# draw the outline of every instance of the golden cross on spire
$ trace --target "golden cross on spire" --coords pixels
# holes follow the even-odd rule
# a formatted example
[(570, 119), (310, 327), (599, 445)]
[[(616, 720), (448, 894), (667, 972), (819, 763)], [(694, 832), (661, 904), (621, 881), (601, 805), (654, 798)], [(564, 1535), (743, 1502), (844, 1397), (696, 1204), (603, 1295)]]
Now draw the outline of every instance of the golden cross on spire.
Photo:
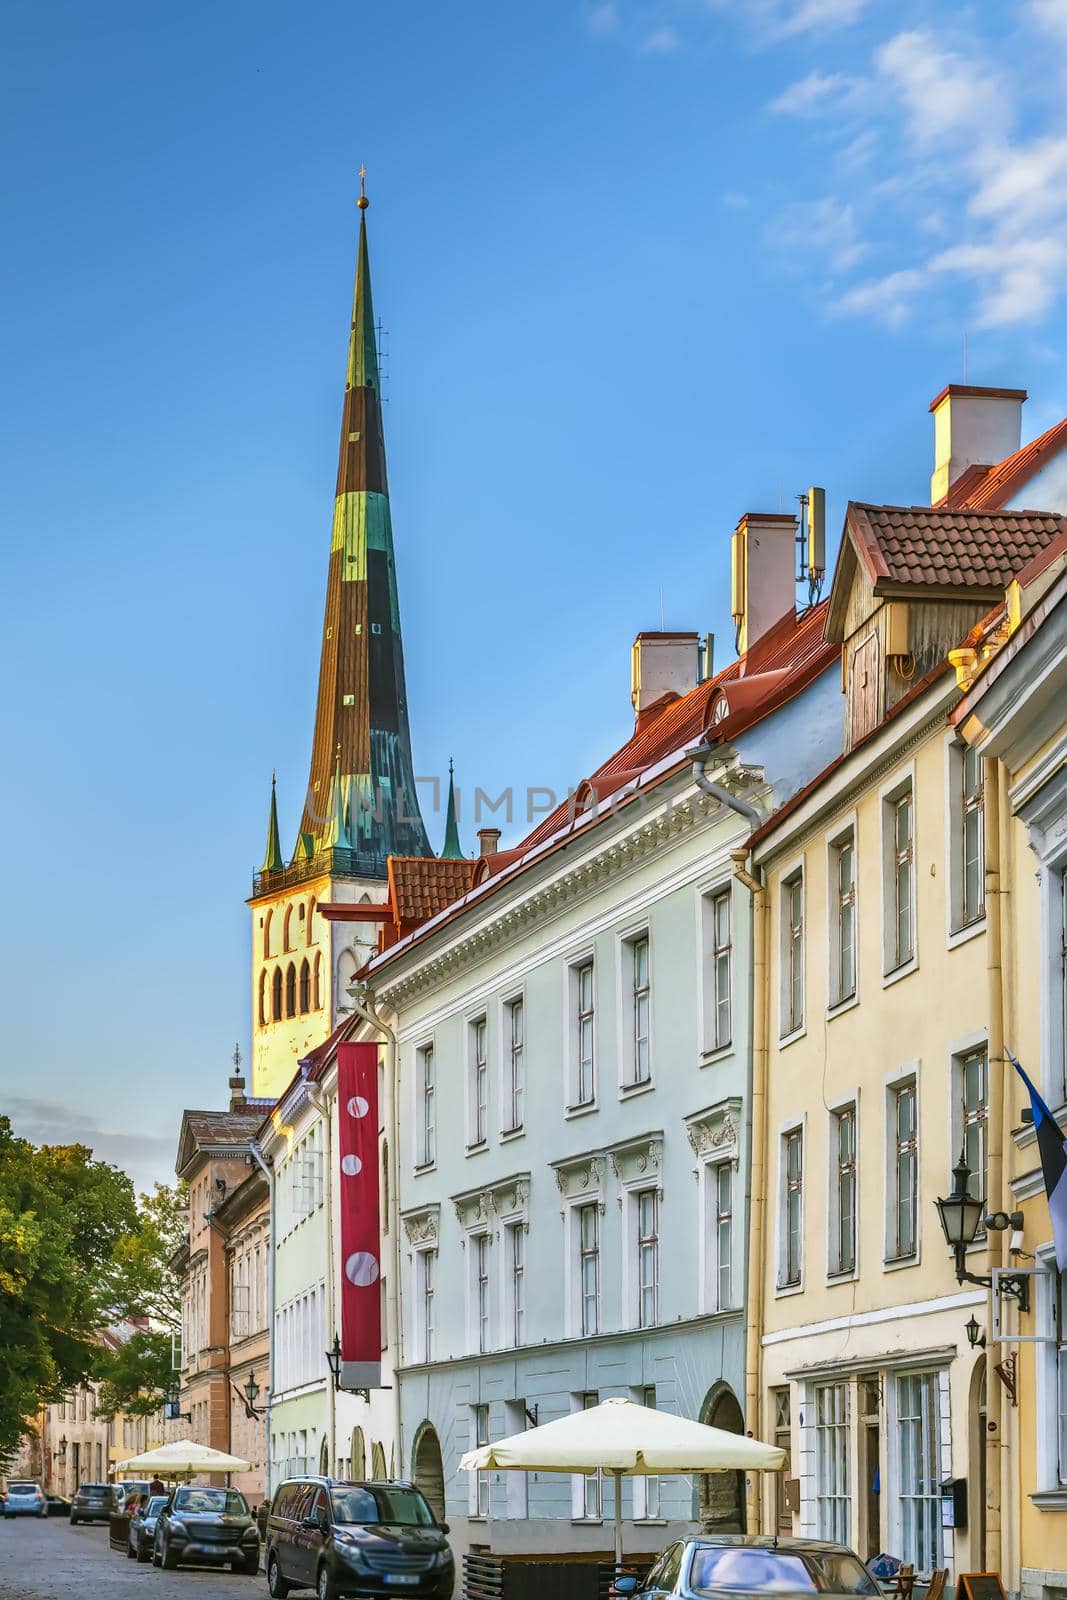
[(366, 166), (362, 163), (359, 173), (361, 188), (357, 204), (360, 209), (365, 211), (369, 206), (369, 201), (366, 195), (365, 179), (366, 175)]

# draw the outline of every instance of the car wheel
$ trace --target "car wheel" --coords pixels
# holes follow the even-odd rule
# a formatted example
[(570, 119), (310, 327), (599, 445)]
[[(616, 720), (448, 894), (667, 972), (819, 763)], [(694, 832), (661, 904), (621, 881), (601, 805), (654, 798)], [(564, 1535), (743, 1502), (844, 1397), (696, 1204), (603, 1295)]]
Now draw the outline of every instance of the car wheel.
[(132, 1544), (127, 1543), (126, 1552), (127, 1558), (132, 1560), (136, 1558), (136, 1552)]
[(71, 1512), (69, 1520), (72, 1527), (77, 1525), (79, 1518)]
[(324, 1563), (319, 1569), (317, 1587), (317, 1600), (339, 1600), (340, 1592), (336, 1579)]
[(258, 1547), (255, 1552), (246, 1553), (242, 1561), (234, 1566), (234, 1571), (239, 1571), (246, 1575), (257, 1575), (259, 1570), (259, 1552)]
[(166, 1570), (173, 1570), (177, 1568), (178, 1564), (178, 1558), (176, 1553), (172, 1551), (168, 1543), (164, 1540), (162, 1544), (161, 1555), (161, 1566)]
[(272, 1552), (268, 1560), (267, 1571), (267, 1581), (268, 1591), (273, 1600), (284, 1600), (290, 1592), (290, 1585), (282, 1575), (279, 1562), (276, 1554)]
[(160, 1548), (158, 1539), (154, 1541), (152, 1552), (152, 1564), (158, 1567), (160, 1564)]
[(143, 1541), (139, 1541), (136, 1551), (136, 1558), (138, 1562), (143, 1564), (148, 1562), (150, 1558), (149, 1552), (145, 1547)]

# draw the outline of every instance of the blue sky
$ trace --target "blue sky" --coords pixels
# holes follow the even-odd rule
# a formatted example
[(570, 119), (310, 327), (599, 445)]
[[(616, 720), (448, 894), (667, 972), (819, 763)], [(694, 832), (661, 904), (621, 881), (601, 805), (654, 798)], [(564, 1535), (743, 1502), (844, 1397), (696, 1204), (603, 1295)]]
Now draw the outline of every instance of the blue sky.
[(376, 306), (388, 329), (386, 425), (417, 772), (456, 771), (465, 792), (575, 783), (630, 731), (628, 646), (640, 628), (665, 625), (716, 631), (720, 665), (729, 655), (728, 535), (742, 511), (780, 509), (811, 482), (825, 484), (834, 531), (849, 498), (909, 502), (928, 498), (932, 395), (960, 372), (966, 333), (969, 381), (1026, 386), (1025, 437), (1067, 413), (1063, 296), (1067, 281), (1067, 0), (997, 7), (872, 0), (470, 0), (152, 5), (15, 2), (6, 12), (0, 103), (8, 162), (3, 253), (3, 664), (6, 695), (3, 1102), (35, 1139), (83, 1137), (144, 1180), (170, 1172), (182, 1106), (222, 1104), (233, 1042), (248, 1035), (248, 876), (261, 857), (272, 767), (289, 844), (306, 782), (354, 251), (356, 170), (366, 160)]

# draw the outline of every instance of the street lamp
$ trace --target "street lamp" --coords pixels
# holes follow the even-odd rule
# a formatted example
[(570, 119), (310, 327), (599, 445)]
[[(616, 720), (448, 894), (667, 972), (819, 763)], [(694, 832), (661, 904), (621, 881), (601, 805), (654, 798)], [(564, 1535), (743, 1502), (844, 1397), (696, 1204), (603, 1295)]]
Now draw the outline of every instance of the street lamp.
[(340, 1391), (340, 1385), (341, 1345), (336, 1331), (331, 1349), (325, 1352), (326, 1359), (333, 1379), (334, 1391)]
[(965, 1325), (965, 1330), (969, 1345), (972, 1349), (979, 1348), (984, 1349), (986, 1345), (986, 1340), (973, 1313)]
[(54, 1458), (65, 1462), (68, 1442), (65, 1435), (60, 1437), (58, 1449), (52, 1453)]
[[(985, 1214), (985, 1201), (970, 1194), (969, 1185), (972, 1174), (967, 1164), (965, 1151), (961, 1151), (960, 1159), (953, 1171), (953, 1187), (949, 1196), (937, 1198), (935, 1203), (945, 1238), (954, 1255), (957, 1283), (969, 1282), (986, 1288), (995, 1286), (993, 1278), (980, 1276), (969, 1271), (966, 1266), (966, 1252), (974, 1241)], [(1029, 1279), (1023, 1274), (999, 1274), (996, 1284), (997, 1293), (1017, 1299), (1022, 1314), (1029, 1310)]]

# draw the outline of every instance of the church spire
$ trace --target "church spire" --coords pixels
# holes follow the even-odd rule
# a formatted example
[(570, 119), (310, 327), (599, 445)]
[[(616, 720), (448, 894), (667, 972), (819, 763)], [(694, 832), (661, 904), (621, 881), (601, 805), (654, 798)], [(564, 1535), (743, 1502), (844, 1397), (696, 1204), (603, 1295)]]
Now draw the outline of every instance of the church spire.
[[(432, 852), (419, 811), (412, 762), (381, 409), (380, 382), (366, 225), (367, 197), (361, 185), (359, 237), (353, 307), (347, 359), (338, 469), (309, 787), (300, 830), (305, 855), (332, 852), (324, 867), (335, 875), (385, 878), (388, 855), (431, 856)], [(343, 790), (348, 813), (338, 829), (336, 795)]]
[(444, 843), (440, 859), (464, 859), (459, 836), (454, 783), (454, 766), (450, 758), (449, 767), (449, 785)]
[(276, 772), (272, 777), (271, 795), (267, 838), (265, 855), (261, 871), (265, 874), (281, 871), (285, 865), (281, 850), (276, 797)]

